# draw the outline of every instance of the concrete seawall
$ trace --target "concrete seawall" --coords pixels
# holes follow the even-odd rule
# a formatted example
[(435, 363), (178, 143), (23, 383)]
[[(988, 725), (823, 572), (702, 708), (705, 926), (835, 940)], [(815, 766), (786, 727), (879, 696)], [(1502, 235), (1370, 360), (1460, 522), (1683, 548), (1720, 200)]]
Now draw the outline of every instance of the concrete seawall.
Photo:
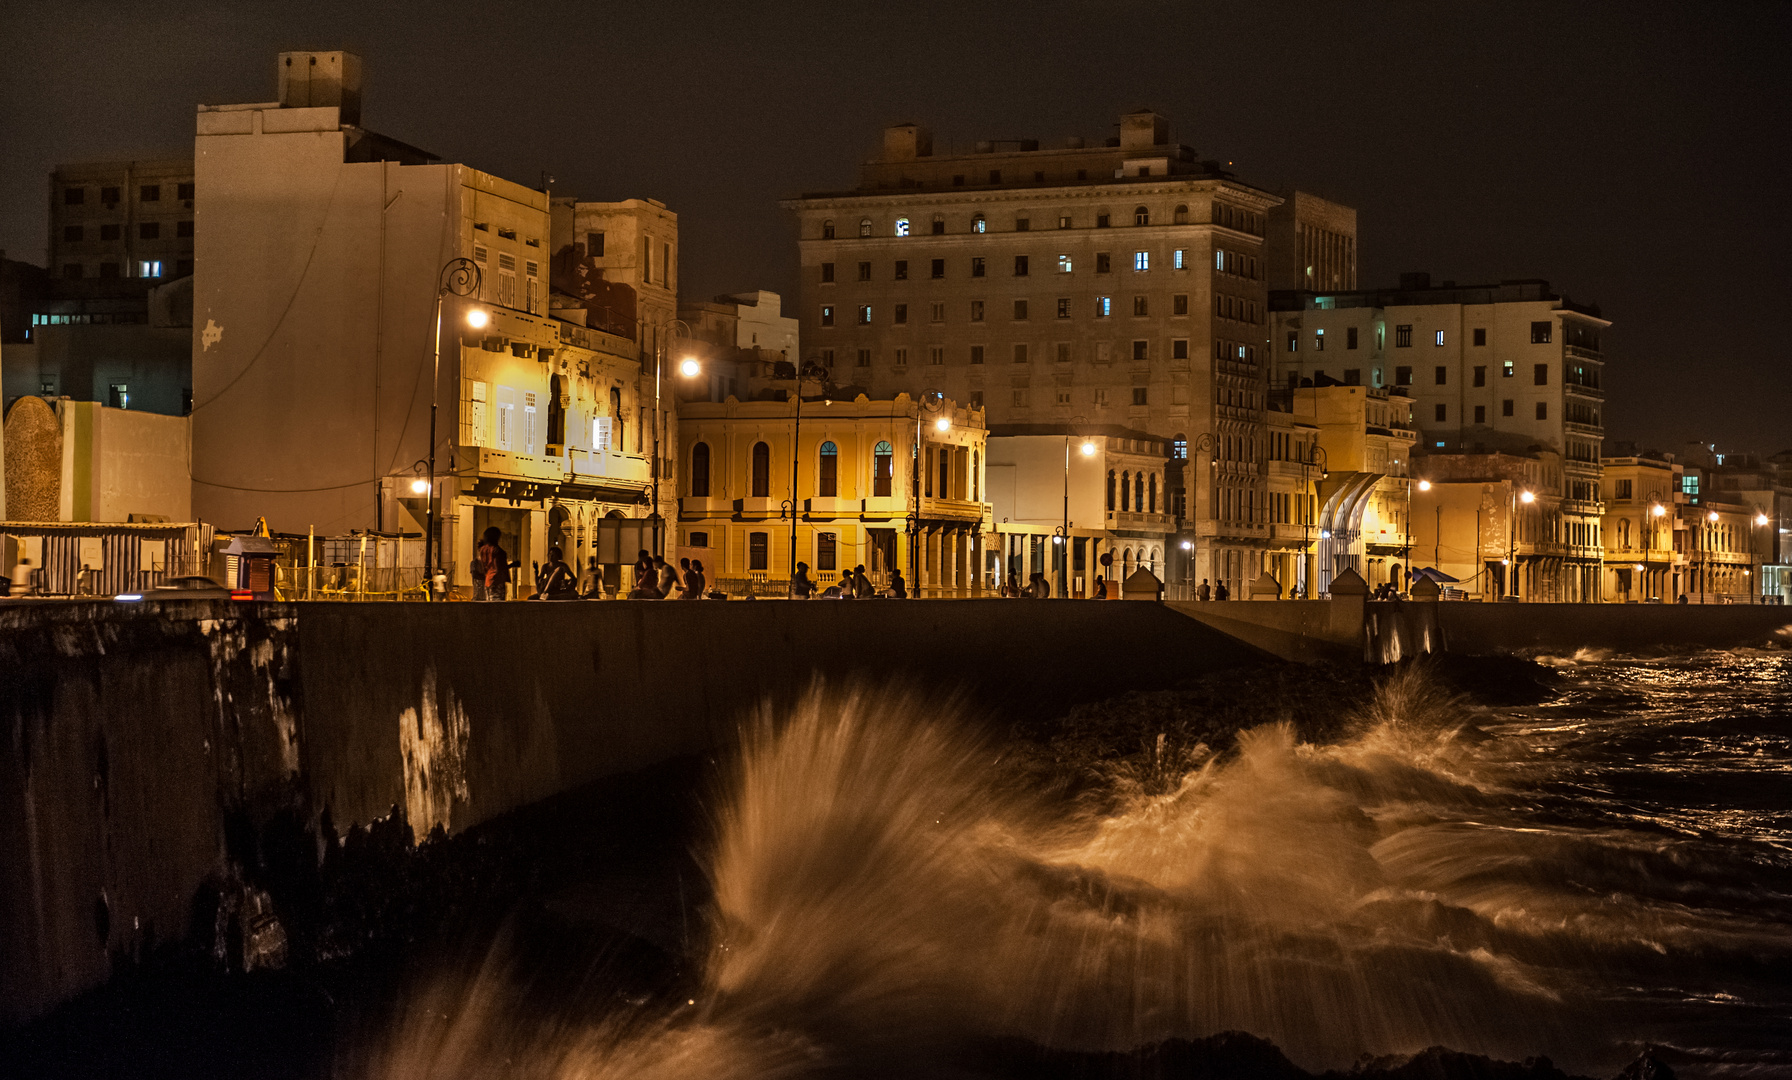
[(252, 928), (280, 915), (293, 881), (333, 838), (377, 821), (424, 838), (436, 827), (451, 833), (590, 781), (725, 745), (760, 701), (791, 701), (815, 679), (884, 681), (938, 697), (955, 693), (994, 715), (1042, 710), (1271, 659), (1267, 654), (1159, 605), (919, 601), (905, 603), (294, 605), (192, 601), (158, 607), (94, 603), (12, 605), (0, 610), (0, 867), (0, 1023), (18, 1023), (107, 978), (115, 965), (177, 939), (241, 961)]

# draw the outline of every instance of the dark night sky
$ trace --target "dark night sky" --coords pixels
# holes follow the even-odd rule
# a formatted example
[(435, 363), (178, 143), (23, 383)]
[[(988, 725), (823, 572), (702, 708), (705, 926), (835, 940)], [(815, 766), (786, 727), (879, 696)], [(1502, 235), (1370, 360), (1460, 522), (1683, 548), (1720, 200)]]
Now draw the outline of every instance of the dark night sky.
[(1539, 276), (1616, 322), (1607, 339), (1608, 437), (1670, 449), (1697, 437), (1731, 450), (1792, 448), (1787, 189), (1792, 172), (1792, 5), (1773, 3), (1201, 3), (631, 4), (546, 0), (526, 4), (357, 2), (144, 4), (0, 0), (0, 36), (10, 43), (0, 78), (0, 249), (33, 262), (45, 257), (46, 173), (59, 162), (191, 153), (193, 104), (266, 100), (274, 94), (274, 53), (289, 48), (349, 48), (365, 60), (364, 122), (373, 129), (529, 185), (551, 172), (558, 192), (593, 198), (658, 197), (680, 214), (684, 296), (767, 287), (793, 296), (794, 243), (778, 197), (848, 185), (886, 123), (911, 119), (933, 127), (938, 145), (990, 137), (1108, 136), (1120, 112), (1146, 103), (1171, 115), (1174, 137), (1265, 188), (1294, 184), (1358, 207), (1362, 283), (1382, 286), (1410, 268), (1466, 283)]

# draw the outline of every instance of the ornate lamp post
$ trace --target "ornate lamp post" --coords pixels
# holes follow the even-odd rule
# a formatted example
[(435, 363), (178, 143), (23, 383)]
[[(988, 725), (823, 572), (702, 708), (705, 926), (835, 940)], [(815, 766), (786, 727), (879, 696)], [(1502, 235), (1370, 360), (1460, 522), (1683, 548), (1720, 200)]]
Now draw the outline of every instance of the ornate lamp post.
[(825, 385), (831, 374), (831, 369), (815, 361), (803, 361), (797, 369), (795, 389), (792, 394), (795, 405), (792, 452), (792, 473), (789, 504), (790, 510), (789, 579), (794, 582), (796, 566), (796, 540), (798, 509), (798, 476), (800, 453), (800, 424), (802, 397), (802, 386), (805, 379), (818, 379)]
[[(668, 332), (659, 337), (655, 361), (655, 393), (652, 478), (652, 504), (650, 516), (653, 525), (655, 554), (664, 556), (663, 516), (660, 499), (660, 480), (663, 469), (661, 429), (664, 423), (662, 412), (662, 373), (673, 336), (671, 332), (673, 328), (682, 327), (687, 341), (693, 336), (689, 324), (678, 318), (664, 324)], [(679, 365), (681, 373), (691, 375), (701, 370), (694, 360), (688, 359)]]
[[(445, 296), (451, 294), (461, 297), (477, 295), (481, 286), (481, 270), (470, 258), (456, 258), (443, 265), (439, 275), (436, 303), (427, 471), (424, 571), (428, 586), (426, 591), (432, 600), (435, 594), (436, 558), (436, 461), (442, 319)], [(474, 308), (467, 315), (468, 325), (476, 329), (483, 328), (490, 320), (484, 309)]]
[[(1069, 482), (1072, 434), (1067, 430), (1065, 437), (1065, 456), (1062, 536), (1059, 554), (1059, 598), (1068, 598), (1070, 594), (1068, 586), (1071, 552), (1068, 510)], [(1080, 445), (1080, 451), (1086, 458), (1094, 455), (1096, 447), (1092, 440), (1085, 438)], [(1083, 417), (1073, 417), (1073, 423), (1080, 423)]]
[[(910, 511), (910, 533), (911, 595), (918, 599), (921, 595), (921, 583), (919, 550), (921, 533), (920, 512), (921, 484), (923, 424), (926, 412), (942, 412), (944, 400), (943, 392), (930, 388), (922, 391), (917, 400), (916, 413), (916, 431), (911, 474), (912, 489)], [(942, 415), (935, 422), (941, 432), (950, 430), (950, 419)]]

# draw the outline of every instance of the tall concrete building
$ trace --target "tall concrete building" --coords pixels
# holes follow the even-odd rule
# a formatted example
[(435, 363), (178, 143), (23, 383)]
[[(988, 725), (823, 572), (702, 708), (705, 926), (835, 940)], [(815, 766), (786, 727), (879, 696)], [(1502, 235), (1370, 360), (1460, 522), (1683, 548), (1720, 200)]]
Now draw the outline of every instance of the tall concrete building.
[[(583, 568), (603, 518), (649, 516), (651, 439), (643, 437), (653, 399), (634, 338), (549, 314), (547, 257), (549, 196), (376, 134), (360, 125), (360, 63), (349, 53), (299, 53), (279, 56), (279, 97), (273, 102), (199, 107), (196, 146), (197, 232), (194, 324), (193, 501), (196, 514), (224, 528), (244, 528), (263, 515), (277, 532), (419, 531), (433, 495), (437, 500), (441, 558), (455, 585), (466, 585), (476, 535), (494, 526), (526, 568), (555, 543)], [(436, 490), (427, 485), (432, 406), (440, 406), (435, 426)], [(464, 296), (445, 288), (458, 268), (474, 288)]]
[(47, 266), (53, 275), (69, 281), (90, 278), (178, 278), (193, 273), (196, 189), (193, 159), (187, 157), (156, 160), (71, 164), (59, 165), (49, 178), (49, 245)]
[(1191, 534), (1201, 577), (1225, 550), (1258, 564), (1269, 536), (1261, 456), (1267, 377), (1267, 230), (1279, 197), (1251, 185), (1171, 139), (1167, 118), (1147, 109), (1121, 117), (1119, 135), (1094, 146), (1077, 137), (1047, 149), (1034, 140), (980, 142), (968, 152), (938, 153), (928, 129), (909, 123), (888, 128), (879, 155), (863, 165), (857, 188), (787, 201), (797, 220), (803, 355), (881, 398), (933, 389), (987, 411), (991, 424), (1117, 426), (1154, 435), (1169, 451), (1174, 532)]
[[(1278, 292), (1271, 297), (1274, 380), (1283, 391), (1310, 385), (1343, 384), (1401, 388), (1414, 400), (1413, 421), (1418, 433), (1414, 476), (1475, 483), (1516, 482), (1533, 495), (1537, 545), (1508, 575), (1504, 564), (1489, 560), (1483, 569), (1505, 581), (1490, 591), (1540, 600), (1597, 601), (1601, 596), (1602, 443), (1604, 402), (1602, 334), (1610, 325), (1595, 307), (1575, 304), (1540, 281), (1509, 281), (1494, 285), (1433, 287), (1427, 274), (1407, 274), (1397, 289), (1326, 292)], [(1476, 459), (1469, 466), (1426, 461), (1455, 455)], [(1502, 456), (1533, 461), (1518, 474)], [(1420, 518), (1431, 510), (1422, 497), (1414, 503)]]

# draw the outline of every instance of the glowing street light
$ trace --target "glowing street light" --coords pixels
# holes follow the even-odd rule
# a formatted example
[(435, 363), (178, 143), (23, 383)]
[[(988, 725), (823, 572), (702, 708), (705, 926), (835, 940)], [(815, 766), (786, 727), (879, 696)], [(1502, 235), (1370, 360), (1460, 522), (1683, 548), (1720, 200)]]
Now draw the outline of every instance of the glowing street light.
[(696, 359), (687, 357), (681, 361), (679, 368), (680, 375), (686, 378), (693, 378), (700, 374), (702, 370), (701, 365)]
[(1080, 447), (1081, 453), (1086, 456), (1092, 456), (1096, 450), (1095, 444), (1089, 440), (1085, 440)]
[(1520, 492), (1520, 501), (1527, 504), (1535, 502), (1535, 494), (1528, 490)]
[(1707, 520), (1714, 523), (1719, 520), (1719, 514), (1714, 510), (1708, 512), (1707, 516)]
[(430, 490), (431, 486), (429, 480), (422, 478), (417, 478), (412, 481), (411, 488), (414, 494), (421, 495), (427, 494)]
[(1659, 504), (1655, 504), (1651, 509), (1651, 515), (1657, 517), (1664, 516), (1666, 512), (1665, 507)]
[(1420, 480), (1418, 483), (1418, 487), (1420, 491), (1427, 491), (1431, 490), (1432, 486), (1431, 482), (1428, 480)]
[(466, 313), (466, 322), (472, 329), (484, 329), (490, 322), (489, 313), (483, 308), (474, 307)]
[(951, 427), (951, 422), (949, 418), (943, 416), (935, 421), (936, 430), (943, 433), (949, 431)]
[(1758, 526), (1765, 526), (1768, 522), (1768, 517), (1763, 513), (1758, 513), (1754, 520), (1754, 524)]

